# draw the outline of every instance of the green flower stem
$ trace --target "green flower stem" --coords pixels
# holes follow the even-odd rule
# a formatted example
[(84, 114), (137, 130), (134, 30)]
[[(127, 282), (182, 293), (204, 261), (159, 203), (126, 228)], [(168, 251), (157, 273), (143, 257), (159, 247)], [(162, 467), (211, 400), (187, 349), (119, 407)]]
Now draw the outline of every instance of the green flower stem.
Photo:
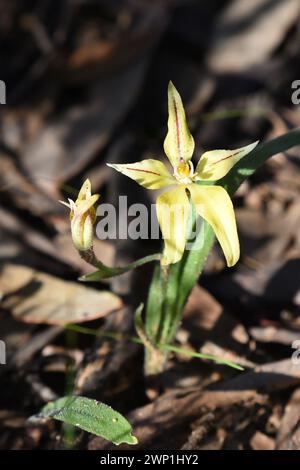
[(182, 318), (183, 310), (192, 289), (197, 282), (200, 275), (204, 267), (206, 260), (214, 242), (214, 233), (213, 231), (207, 222), (203, 221), (202, 229), (201, 229), (203, 237), (205, 241), (202, 249), (198, 250), (190, 250), (186, 252), (182, 262), (178, 263), (179, 264), (183, 263), (178, 276), (178, 284), (171, 287), (177, 294), (171, 309), (171, 316), (170, 326), (162, 339), (166, 343), (172, 342), (176, 334), (180, 322)]
[[(166, 277), (166, 272), (156, 267), (150, 288), (147, 303), (145, 323), (146, 332), (153, 343), (162, 346), (173, 342), (182, 317), (184, 307), (191, 291), (198, 279), (203, 269), (208, 255), (213, 245), (214, 239), (214, 233), (209, 224), (204, 221), (199, 236), (203, 237), (204, 243), (200, 249), (191, 249), (185, 252), (179, 263), (170, 266)], [(300, 127), (270, 141), (262, 144), (238, 162), (232, 169), (218, 184), (224, 187), (231, 197), (245, 179), (251, 175), (270, 157), (300, 144)], [(147, 374), (147, 361), (152, 362), (147, 353), (145, 368)], [(158, 364), (156, 370), (163, 369), (164, 363)], [(170, 351), (170, 345), (165, 350)]]
[(164, 292), (164, 282), (165, 276), (161, 276), (161, 268), (159, 264), (157, 264), (154, 269), (152, 280), (150, 287), (148, 296), (148, 300), (146, 310), (146, 317), (145, 330), (147, 335), (151, 340), (155, 344), (157, 344), (159, 339), (159, 334), (160, 328), (163, 323), (162, 318), (162, 305), (164, 297), (163, 290)]

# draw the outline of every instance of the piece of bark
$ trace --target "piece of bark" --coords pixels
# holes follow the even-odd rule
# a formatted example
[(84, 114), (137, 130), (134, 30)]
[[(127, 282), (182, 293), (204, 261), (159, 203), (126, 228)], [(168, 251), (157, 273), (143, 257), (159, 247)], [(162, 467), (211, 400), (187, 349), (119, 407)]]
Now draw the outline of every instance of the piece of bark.
[(226, 391), (233, 390), (235, 391), (240, 390), (256, 390), (261, 393), (269, 393), (280, 390), (283, 390), (296, 385), (300, 383), (300, 370), (299, 365), (293, 364), (291, 358), (266, 364), (256, 367), (254, 371), (246, 372), (239, 375), (225, 382), (222, 382), (211, 385), (210, 390), (222, 390)]
[(281, 450), (300, 450), (300, 388), (298, 388), (292, 395), (286, 407), (277, 436), (276, 441), (276, 449)]
[[(138, 390), (142, 376), (142, 361), (143, 357), (140, 345), (135, 344), (125, 339), (127, 334), (131, 334), (133, 314), (131, 310), (126, 308), (112, 314), (106, 318), (101, 330), (104, 334), (104, 337), (97, 338), (91, 348), (85, 351), (84, 357), (75, 379), (75, 390), (76, 394), (87, 396), (104, 402), (116, 407), (121, 411), (127, 407), (132, 408), (138, 399)], [(111, 332), (115, 332), (116, 338), (112, 339), (105, 337), (105, 331)]]
[[(152, 403), (131, 412), (128, 416), (128, 418), (133, 427), (135, 436), (137, 437), (139, 442), (135, 449), (156, 449), (165, 448), (171, 443), (168, 437), (168, 445), (165, 440), (167, 436), (172, 436), (172, 448), (176, 448), (184, 443), (189, 432), (191, 422), (199, 417), (203, 411), (212, 410), (235, 404), (253, 400), (259, 403), (264, 402), (264, 398), (255, 392), (251, 391), (228, 391), (224, 392), (206, 391), (202, 392), (186, 390), (179, 392), (177, 391), (164, 394)], [(93, 438), (90, 442), (89, 449), (111, 449), (112, 445), (99, 438)], [(121, 445), (120, 449), (129, 449), (128, 445)]]
[(18, 368), (23, 367), (28, 362), (32, 359), (32, 357), (46, 345), (53, 340), (63, 332), (63, 328), (57, 326), (53, 326), (45, 329), (44, 331), (34, 334), (30, 340), (26, 344), (13, 354), (9, 363), (10, 367), (14, 366)]
[(299, 332), (273, 326), (267, 326), (265, 327), (251, 327), (249, 330), (250, 333), (255, 340), (260, 342), (267, 343), (271, 342), (291, 346), (294, 341), (299, 339)]

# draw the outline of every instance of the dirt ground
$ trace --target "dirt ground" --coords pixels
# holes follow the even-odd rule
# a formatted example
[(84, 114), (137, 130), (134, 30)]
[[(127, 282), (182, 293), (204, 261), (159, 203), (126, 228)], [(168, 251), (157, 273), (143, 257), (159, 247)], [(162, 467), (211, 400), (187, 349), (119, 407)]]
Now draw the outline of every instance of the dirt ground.
[[(133, 449), (237, 449), (267, 450), (300, 449), (300, 310), (300, 147), (273, 157), (241, 186), (234, 198), (242, 256), (235, 268), (228, 269), (218, 244), (214, 246), (203, 274), (191, 295), (175, 342), (180, 346), (225, 358), (244, 366), (244, 372), (176, 354), (170, 356), (165, 372), (156, 379), (156, 389), (143, 375), (143, 347), (126, 340), (101, 337), (66, 330), (62, 324), (83, 322), (82, 327), (133, 335), (133, 311), (146, 297), (153, 265), (146, 265), (132, 273), (101, 283), (86, 284), (78, 283), (78, 276), (92, 271), (72, 247), (68, 214), (58, 200), (74, 196), (87, 176), (92, 180), (93, 192), (101, 193), (101, 201), (117, 205), (119, 195), (128, 195), (128, 203), (153, 203), (152, 194), (106, 166), (106, 162), (133, 162), (149, 155), (163, 159), (163, 141), (166, 132), (168, 80), (172, 80), (182, 96), (196, 144), (196, 155), (207, 149), (236, 148), (257, 140), (266, 141), (300, 126), (300, 106), (292, 96), (300, 84), (300, 5), (298, 0), (88, 0), (60, 0), (54, 9), (51, 0), (0, 0), (0, 79), (6, 83), (6, 105), (0, 105), (0, 340), (6, 344), (6, 364), (0, 364), (0, 449), (61, 449), (69, 445), (78, 449), (114, 449), (107, 441), (76, 429), (70, 445), (60, 423), (51, 420), (36, 426), (26, 420), (48, 402), (71, 392), (108, 403), (127, 417), (140, 443)], [(162, 241), (118, 239), (95, 241), (95, 250), (105, 263), (118, 266), (159, 250)], [(74, 307), (74, 295), (82, 299)]]

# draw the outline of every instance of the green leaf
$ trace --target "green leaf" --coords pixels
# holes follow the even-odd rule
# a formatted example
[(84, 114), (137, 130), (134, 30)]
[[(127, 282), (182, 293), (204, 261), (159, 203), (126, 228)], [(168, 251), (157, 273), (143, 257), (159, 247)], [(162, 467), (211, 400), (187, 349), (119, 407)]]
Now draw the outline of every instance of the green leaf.
[(123, 267), (109, 267), (105, 265), (98, 260), (91, 264), (97, 267), (97, 271), (83, 276), (79, 278), (80, 281), (87, 282), (95, 282), (120, 275), (143, 265), (147, 263), (159, 260), (162, 256), (159, 254), (154, 254), (139, 259)]
[(130, 424), (121, 414), (104, 404), (95, 400), (79, 396), (66, 396), (48, 404), (41, 410), (39, 414), (31, 417), (30, 421), (36, 421), (45, 418), (52, 418), (75, 426), (81, 429), (101, 437), (117, 445), (124, 443), (134, 445), (138, 442), (136, 437), (132, 435), (132, 428)]

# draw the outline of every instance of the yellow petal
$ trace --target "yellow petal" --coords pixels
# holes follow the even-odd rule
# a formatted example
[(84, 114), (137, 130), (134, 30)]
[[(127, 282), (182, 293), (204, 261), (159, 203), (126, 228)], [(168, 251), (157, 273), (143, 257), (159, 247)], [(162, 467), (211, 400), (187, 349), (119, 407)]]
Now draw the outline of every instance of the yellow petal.
[(194, 140), (189, 130), (187, 123), (184, 109), (180, 95), (174, 86), (172, 82), (169, 82), (168, 91), (168, 132), (164, 142), (164, 150), (172, 165), (175, 169), (179, 164), (181, 159), (186, 162), (190, 160), (194, 151)]
[(76, 215), (82, 215), (84, 214), (92, 208), (99, 198), (100, 197), (99, 194), (95, 194), (91, 196), (88, 199), (80, 201), (81, 202), (76, 203)]
[(71, 222), (71, 231), (73, 243), (77, 249), (77, 250), (81, 251), (85, 251), (90, 249), (92, 245), (93, 241), (93, 222), (92, 217), (89, 212), (82, 215), (76, 214), (73, 218)]
[(91, 183), (89, 179), (86, 179), (84, 183), (83, 183), (78, 195), (76, 203), (77, 202), (87, 199), (91, 196)]
[(205, 152), (201, 157), (197, 166), (196, 171), (200, 180), (216, 181), (220, 179), (225, 176), (238, 161), (252, 151), (257, 145), (258, 141), (241, 148), (233, 150), (216, 150)]
[(82, 235), (82, 241), (83, 245), (87, 251), (92, 245), (93, 241), (93, 224), (94, 224), (92, 216), (89, 212), (85, 216), (84, 221)]
[(190, 206), (188, 197), (184, 186), (178, 185), (176, 188), (162, 194), (157, 198), (156, 205), (157, 216), (164, 240), (165, 245), (161, 264), (166, 265), (178, 262), (181, 258), (185, 249), (186, 239), (187, 224)]
[(176, 183), (175, 177), (171, 176), (164, 164), (161, 161), (153, 159), (147, 159), (142, 161), (134, 163), (124, 164), (107, 164), (108, 166), (113, 168), (118, 171), (136, 181), (140, 185), (149, 189), (159, 189)]
[(232, 202), (227, 192), (220, 186), (200, 186), (196, 184), (192, 184), (188, 186), (188, 188), (191, 194), (192, 202), (194, 203), (197, 213), (207, 221), (211, 225), (218, 240), (223, 250), (228, 266), (233, 266), (238, 261), (240, 254), (239, 242), (234, 211)]

